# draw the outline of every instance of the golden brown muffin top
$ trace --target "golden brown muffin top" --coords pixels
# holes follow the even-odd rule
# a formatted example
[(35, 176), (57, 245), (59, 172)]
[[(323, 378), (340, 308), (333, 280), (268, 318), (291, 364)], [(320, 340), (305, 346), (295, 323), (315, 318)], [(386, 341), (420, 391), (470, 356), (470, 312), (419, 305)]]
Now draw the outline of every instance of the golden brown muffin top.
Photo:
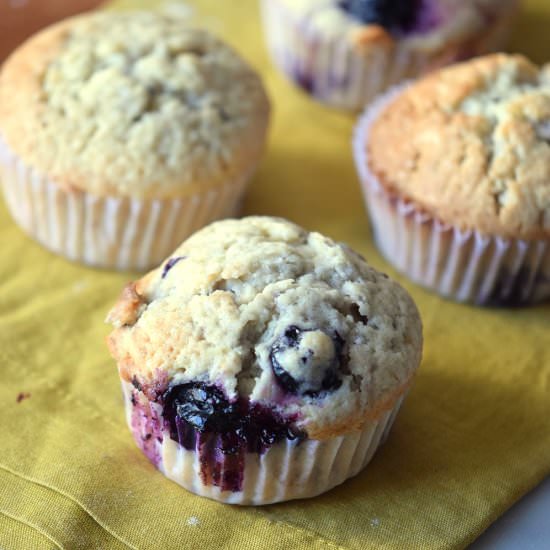
[(466, 229), (475, 229), (486, 234), (529, 239), (550, 237), (550, 66), (539, 68), (523, 57), (498, 54), (478, 59), (439, 71), (410, 86), (383, 108), (370, 129), (366, 144), (369, 168), (383, 186), (412, 201), (441, 221)]
[(27, 163), (60, 185), (84, 189), (97, 195), (116, 195), (159, 198), (179, 196), (193, 192), (197, 187), (214, 186), (240, 177), (257, 163), (264, 145), (269, 113), (269, 103), (259, 76), (232, 49), (205, 31), (187, 27), (180, 19), (147, 12), (99, 13), (77, 17), (48, 28), (26, 42), (7, 60), (0, 75), (0, 135), (10, 148)]

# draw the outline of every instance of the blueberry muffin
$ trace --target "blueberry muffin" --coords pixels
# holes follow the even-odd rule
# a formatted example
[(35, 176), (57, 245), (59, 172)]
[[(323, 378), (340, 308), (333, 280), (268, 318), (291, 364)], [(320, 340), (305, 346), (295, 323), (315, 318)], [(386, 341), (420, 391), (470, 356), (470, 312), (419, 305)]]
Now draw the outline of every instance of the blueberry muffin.
[(232, 49), (204, 30), (186, 27), (181, 20), (149, 12), (99, 13), (72, 18), (42, 31), (16, 50), (4, 65), (0, 75), (0, 176), (9, 208), (18, 225), (48, 248), (72, 259), (98, 266), (125, 269), (141, 269), (159, 264), (189, 233), (217, 218), (235, 214), (246, 185), (262, 154), (269, 117), (269, 103), (259, 76)]
[(107, 318), (115, 327), (108, 339), (109, 349), (117, 362), (126, 401), (127, 420), (138, 445), (161, 472), (194, 493), (234, 504), (263, 504), (318, 495), (355, 475), (365, 467), (387, 434), (419, 364), (422, 344), (421, 323), (416, 307), (404, 289), (371, 267), (350, 249), (317, 233), (310, 233), (283, 219), (255, 217), (214, 223), (186, 240), (160, 267), (126, 288)]
[(455, 66), (434, 74), (415, 84), (389, 94), (368, 110), (356, 129), (355, 154), (378, 245), (388, 260), (418, 283), (454, 299), (486, 305), (522, 305), (550, 298), (550, 67), (539, 68), (523, 57), (498, 54)]
[(505, 43), (519, 5), (518, 0), (262, 0), (264, 26), (269, 48), (275, 62), (294, 82), (318, 99), (335, 107), (354, 110), (361, 109), (381, 92), (401, 81), (414, 78), (428, 71), (454, 62), (501, 49)]

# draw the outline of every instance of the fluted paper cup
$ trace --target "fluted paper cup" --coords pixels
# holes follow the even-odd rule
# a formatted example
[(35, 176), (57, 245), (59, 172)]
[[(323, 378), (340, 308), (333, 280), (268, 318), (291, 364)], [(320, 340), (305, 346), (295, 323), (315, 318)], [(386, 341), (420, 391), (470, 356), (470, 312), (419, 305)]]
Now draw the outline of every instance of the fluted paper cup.
[[(170, 437), (169, 427), (165, 425), (162, 415), (162, 406), (150, 400), (130, 383), (123, 381), (122, 385), (125, 402), (127, 422), (138, 446), (156, 467), (167, 477), (193, 493), (226, 503), (242, 505), (262, 505), (294, 499), (312, 497), (327, 491), (359, 473), (370, 461), (378, 448), (386, 439), (404, 398), (404, 394), (398, 397), (391, 408), (380, 413), (377, 418), (367, 423), (362, 430), (320, 441), (308, 439), (278, 442), (261, 453), (223, 454), (216, 446), (215, 435), (197, 434), (195, 449), (188, 450)], [(207, 447), (211, 450), (206, 457), (200, 450)], [(224, 489), (228, 485), (232, 486), (231, 490)]]
[(550, 298), (550, 239), (525, 240), (482, 234), (472, 229), (465, 230), (445, 223), (425, 212), (416, 204), (386, 189), (370, 170), (367, 146), (370, 128), (383, 108), (408, 86), (404, 85), (395, 88), (374, 102), (360, 119), (356, 127), (353, 144), (355, 160), (367, 209), (370, 216), (375, 242), (384, 256), (393, 266), (415, 282), (444, 296), (457, 301), (489, 306), (520, 306), (534, 303)]
[(333, 36), (320, 32), (308, 20), (308, 14), (298, 18), (281, 0), (261, 0), (262, 19), (267, 45), (275, 65), (294, 82), (317, 99), (334, 107), (347, 110), (360, 110), (381, 93), (400, 82), (417, 77), (427, 72), (458, 61), (500, 50), (507, 41), (517, 8), (517, 2), (509, 11), (495, 17), (483, 31), (460, 42), (453, 41), (436, 50), (413, 48), (407, 40), (383, 40), (372, 42), (365, 46), (355, 43), (348, 34)]
[(124, 270), (143, 270), (158, 265), (184, 240), (195, 231), (213, 221), (238, 214), (243, 193), (252, 171), (235, 180), (179, 198), (159, 199), (139, 199), (127, 197), (96, 196), (83, 190), (64, 188), (26, 164), (5, 145), (0, 136), (0, 180), (8, 208), (17, 224), (28, 234), (48, 249), (69, 259), (97, 267)]

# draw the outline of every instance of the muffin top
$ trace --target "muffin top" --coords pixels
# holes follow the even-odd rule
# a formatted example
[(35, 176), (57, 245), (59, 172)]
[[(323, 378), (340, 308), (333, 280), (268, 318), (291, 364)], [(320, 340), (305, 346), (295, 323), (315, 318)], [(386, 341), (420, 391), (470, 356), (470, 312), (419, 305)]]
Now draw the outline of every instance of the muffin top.
[(410, 200), (435, 217), (446, 223), (492, 235), (527, 239), (550, 238), (550, 65), (540, 69), (523, 57), (499, 54), (477, 59), (433, 74), (406, 89), (386, 105), (376, 117), (367, 137), (368, 166), (383, 186)]
[(126, 288), (107, 318), (115, 327), (108, 340), (111, 352), (119, 364), (120, 375), (158, 400), (171, 386), (197, 383), (222, 390), (229, 400), (247, 399), (295, 420), (297, 427), (313, 438), (322, 438), (359, 428), (369, 418), (392, 406), (399, 395), (405, 392), (420, 361), (422, 344), (421, 323), (416, 307), (407, 292), (385, 275), (376, 271), (352, 250), (317, 233), (311, 233), (285, 220), (266, 217), (252, 217), (241, 220), (228, 220), (215, 223), (198, 232), (180, 246), (162, 266)]
[(99, 13), (73, 18), (44, 30), (21, 46), (6, 62), (0, 75), (0, 135), (11, 149), (37, 170), (64, 187), (83, 189), (94, 194), (160, 198), (181, 196), (202, 188), (241, 178), (255, 166), (262, 152), (269, 116), (269, 103), (259, 76), (231, 48), (203, 30), (189, 28), (180, 19), (147, 12)]
[(460, 43), (483, 32), (501, 15), (512, 16), (519, 4), (518, 0), (327, 0), (280, 0), (291, 13), (303, 19), (305, 23), (330, 36), (340, 36), (346, 33), (358, 47), (378, 42), (392, 42), (398, 40), (421, 50), (435, 51), (454, 43)]

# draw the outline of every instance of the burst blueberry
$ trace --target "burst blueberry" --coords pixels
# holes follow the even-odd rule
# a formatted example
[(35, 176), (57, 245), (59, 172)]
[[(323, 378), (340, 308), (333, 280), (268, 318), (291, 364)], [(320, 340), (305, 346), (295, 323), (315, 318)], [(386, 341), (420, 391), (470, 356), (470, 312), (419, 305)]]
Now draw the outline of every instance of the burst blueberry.
[(231, 427), (235, 423), (236, 407), (228, 401), (223, 392), (215, 386), (209, 386), (203, 383), (188, 383), (172, 387), (165, 396), (165, 412), (168, 411), (172, 417), (177, 416), (195, 429), (201, 432), (208, 431), (212, 432), (216, 431), (221, 432)]
[(365, 24), (377, 24), (389, 30), (407, 31), (413, 27), (419, 15), (421, 4), (421, 0), (342, 0), (340, 3), (341, 8), (348, 12), (351, 16)]
[(302, 329), (293, 325), (287, 328), (282, 336), (276, 340), (271, 349), (270, 354), (271, 367), (279, 385), (288, 393), (294, 395), (299, 394), (307, 396), (316, 397), (322, 393), (336, 390), (341, 386), (342, 382), (338, 368), (341, 358), (344, 342), (337, 332), (332, 337), (320, 330)]
[[(189, 428), (203, 434), (215, 434), (220, 436), (220, 450), (227, 454), (236, 453), (245, 448), (250, 452), (262, 452), (272, 445), (284, 439), (294, 439), (300, 436), (300, 432), (292, 427), (291, 419), (285, 419), (274, 411), (257, 403), (251, 403), (245, 399), (229, 400), (220, 388), (200, 382), (194, 382), (173, 386), (164, 394), (164, 417), (169, 426), (171, 437), (191, 451), (196, 442), (196, 438), (186, 438)], [(181, 434), (185, 432), (186, 436), (183, 440)]]
[(282, 338), (279, 339), (272, 347), (270, 354), (270, 360), (273, 372), (279, 383), (284, 390), (291, 394), (297, 393), (299, 384), (279, 363), (277, 357), (281, 351), (290, 348), (297, 348), (300, 336), (302, 331), (295, 326), (290, 326), (285, 332)]

